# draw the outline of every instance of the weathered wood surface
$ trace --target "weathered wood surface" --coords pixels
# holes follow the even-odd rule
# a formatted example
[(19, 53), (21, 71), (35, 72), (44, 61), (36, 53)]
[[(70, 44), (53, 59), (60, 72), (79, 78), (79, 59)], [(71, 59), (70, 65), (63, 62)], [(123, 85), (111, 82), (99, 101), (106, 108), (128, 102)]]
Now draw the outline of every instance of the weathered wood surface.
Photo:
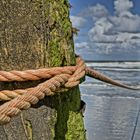
[[(67, 0), (24, 0), (1, 0), (0, 3), (0, 70), (17, 70), (34, 69), (46, 67), (69, 65), (73, 65), (75, 64), (72, 33), (71, 27), (71, 23), (69, 19), (69, 5)], [(80, 96), (78, 87), (66, 93), (65, 93), (51, 97), (47, 97), (36, 105), (27, 111), (23, 111), (20, 115), (12, 119), (12, 121), (6, 125), (0, 126), (0, 140), (65, 140), (85, 140), (85, 135), (82, 116), (78, 112), (80, 104)], [(25, 88), (37, 85), (40, 81), (35, 82), (23, 82), (22, 84), (17, 82), (9, 83), (0, 83), (0, 90), (6, 89)]]

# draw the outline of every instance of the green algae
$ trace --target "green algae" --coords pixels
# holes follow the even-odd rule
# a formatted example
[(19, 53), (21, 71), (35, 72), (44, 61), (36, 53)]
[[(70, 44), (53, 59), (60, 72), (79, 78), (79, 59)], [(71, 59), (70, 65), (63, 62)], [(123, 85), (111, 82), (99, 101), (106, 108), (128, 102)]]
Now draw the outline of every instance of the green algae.
[[(69, 18), (69, 4), (67, 0), (61, 0), (55, 1), (49, 0), (50, 4), (49, 11), (49, 33), (50, 37), (48, 40), (48, 47), (50, 54), (48, 54), (50, 59), (49, 64), (50, 67), (55, 66), (74, 65), (75, 63), (74, 44), (73, 39), (72, 24)], [(65, 93), (58, 95), (54, 96), (54, 98), (56, 105), (55, 107), (57, 111), (57, 120), (55, 128), (55, 140), (85, 140), (85, 133), (83, 119), (81, 113), (78, 112), (80, 105), (80, 92), (78, 87), (72, 89)]]
[[(37, 1), (33, 1), (34, 12), (40, 19), (33, 18), (30, 19), (33, 24), (34, 27), (35, 25), (36, 30), (42, 30), (45, 48), (43, 53), (46, 55), (44, 58), (49, 60), (44, 60), (45, 62), (48, 61), (47, 64), (48, 67), (62, 66), (69, 65), (75, 65), (74, 43), (73, 40), (72, 24), (69, 18), (69, 2), (66, 0), (56, 0), (58, 1), (50, 0), (44, 0), (43, 3), (39, 0), (35, 0)], [(50, 127), (54, 122), (56, 123), (55, 128), (51, 128), (51, 133), (52, 137), (56, 140), (85, 140), (85, 134), (82, 115), (78, 112), (80, 105), (80, 92), (78, 87), (72, 89), (65, 93), (51, 97), (55, 99), (54, 100), (55, 108), (57, 112), (57, 116), (50, 117), (48, 127)], [(32, 140), (32, 125), (30, 121), (26, 121), (26, 129), (29, 136), (27, 139)], [(43, 22), (37, 22), (39, 21), (39, 20)], [(44, 10), (42, 13), (42, 9)], [(42, 23), (42, 25), (38, 24)]]

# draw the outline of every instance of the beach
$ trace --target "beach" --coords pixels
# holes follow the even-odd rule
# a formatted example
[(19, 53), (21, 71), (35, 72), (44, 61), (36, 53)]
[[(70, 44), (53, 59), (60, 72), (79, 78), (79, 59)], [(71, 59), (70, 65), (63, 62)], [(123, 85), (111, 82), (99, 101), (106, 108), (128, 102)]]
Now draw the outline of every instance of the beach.
[[(88, 140), (139, 140), (140, 138), (140, 121), (139, 117), (140, 103), (140, 91), (137, 91), (129, 90), (117, 87), (86, 77), (86, 81), (82, 84), (80, 86), (81, 93), (82, 97), (82, 99), (86, 104), (86, 109), (84, 115), (85, 126), (87, 131), (86, 132)], [(140, 83), (140, 62), (87, 62), (88, 66), (95, 69), (112, 78), (113, 79), (118, 80), (126, 84), (134, 86), (139, 87)]]

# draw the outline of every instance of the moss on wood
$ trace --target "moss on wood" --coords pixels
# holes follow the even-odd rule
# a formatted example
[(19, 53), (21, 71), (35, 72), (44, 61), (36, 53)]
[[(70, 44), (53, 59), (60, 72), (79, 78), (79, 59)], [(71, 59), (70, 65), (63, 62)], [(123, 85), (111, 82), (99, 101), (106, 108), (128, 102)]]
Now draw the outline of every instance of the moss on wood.
[[(44, 67), (48, 67), (70, 65), (74, 65), (75, 63), (74, 45), (73, 43), (72, 26), (69, 17), (69, 4), (67, 0), (24, 0), (26, 1), (18, 0), (2, 0), (0, 3), (0, 62), (0, 70), (10, 70), (17, 69), (15, 70), (35, 69)], [(79, 89), (80, 88), (76, 87), (67, 92), (57, 95), (51, 97), (47, 97), (39, 102), (38, 104), (33, 106), (28, 110), (22, 112), (22, 114), (12, 119), (12, 121), (4, 126), (0, 126), (0, 139), (7, 140), (42, 140), (46, 139), (53, 140), (53, 139), (58, 140), (85, 140), (85, 133), (83, 123), (82, 115), (78, 112), (80, 105), (80, 94)], [(23, 82), (22, 84), (18, 82), (8, 83), (0, 83), (0, 90), (4, 89), (8, 89), (25, 88), (34, 86), (41, 82), (42, 81), (28, 82)]]

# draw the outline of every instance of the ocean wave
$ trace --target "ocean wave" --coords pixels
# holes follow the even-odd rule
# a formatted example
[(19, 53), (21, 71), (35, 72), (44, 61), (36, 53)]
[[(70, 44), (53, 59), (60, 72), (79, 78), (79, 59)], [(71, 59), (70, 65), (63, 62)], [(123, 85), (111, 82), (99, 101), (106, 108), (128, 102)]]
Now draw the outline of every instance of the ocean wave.
[(131, 93), (125, 94), (127, 93), (123, 94), (125, 93), (95, 93), (97, 94), (93, 93), (95, 94), (90, 94), (82, 93), (81, 95), (83, 99), (84, 97), (88, 99), (88, 97), (97, 97), (95, 96), (100, 97), (114, 97), (127, 98), (133, 99), (140, 98), (140, 94)]
[[(84, 88), (89, 87), (96, 87), (94, 88), (99, 87), (108, 87), (112, 88), (115, 86), (110, 84), (104, 83), (98, 83), (88, 82), (86, 83), (80, 84), (80, 87), (86, 87)], [(134, 84), (134, 82), (132, 85), (132, 81), (130, 82), (126, 81), (124, 82), (124, 81), (122, 82), (126, 84), (129, 85), (131, 84), (131, 86), (136, 88), (140, 89), (140, 83), (138, 82)]]
[(98, 70), (102, 70), (113, 71), (120, 71), (133, 72), (135, 71), (138, 72), (140, 71), (140, 69), (132, 68), (118, 68), (114, 67), (116, 68), (112, 67), (111, 68), (109, 67), (100, 67), (102, 68), (98, 67), (94, 69)]
[(100, 84), (88, 83), (83, 83), (85, 84), (81, 84), (80, 87), (109, 87), (109, 85), (105, 84)]
[[(136, 88), (140, 89), (140, 85), (135, 85), (135, 89)], [(139, 89), (139, 91), (140, 91), (140, 90)]]
[(106, 63), (100, 62), (89, 62), (91, 63), (86, 63), (87, 66), (92, 67), (98, 67), (113, 68), (119, 68), (134, 69), (140, 69), (140, 62), (120, 62), (122, 63), (118, 62), (104, 62)]

